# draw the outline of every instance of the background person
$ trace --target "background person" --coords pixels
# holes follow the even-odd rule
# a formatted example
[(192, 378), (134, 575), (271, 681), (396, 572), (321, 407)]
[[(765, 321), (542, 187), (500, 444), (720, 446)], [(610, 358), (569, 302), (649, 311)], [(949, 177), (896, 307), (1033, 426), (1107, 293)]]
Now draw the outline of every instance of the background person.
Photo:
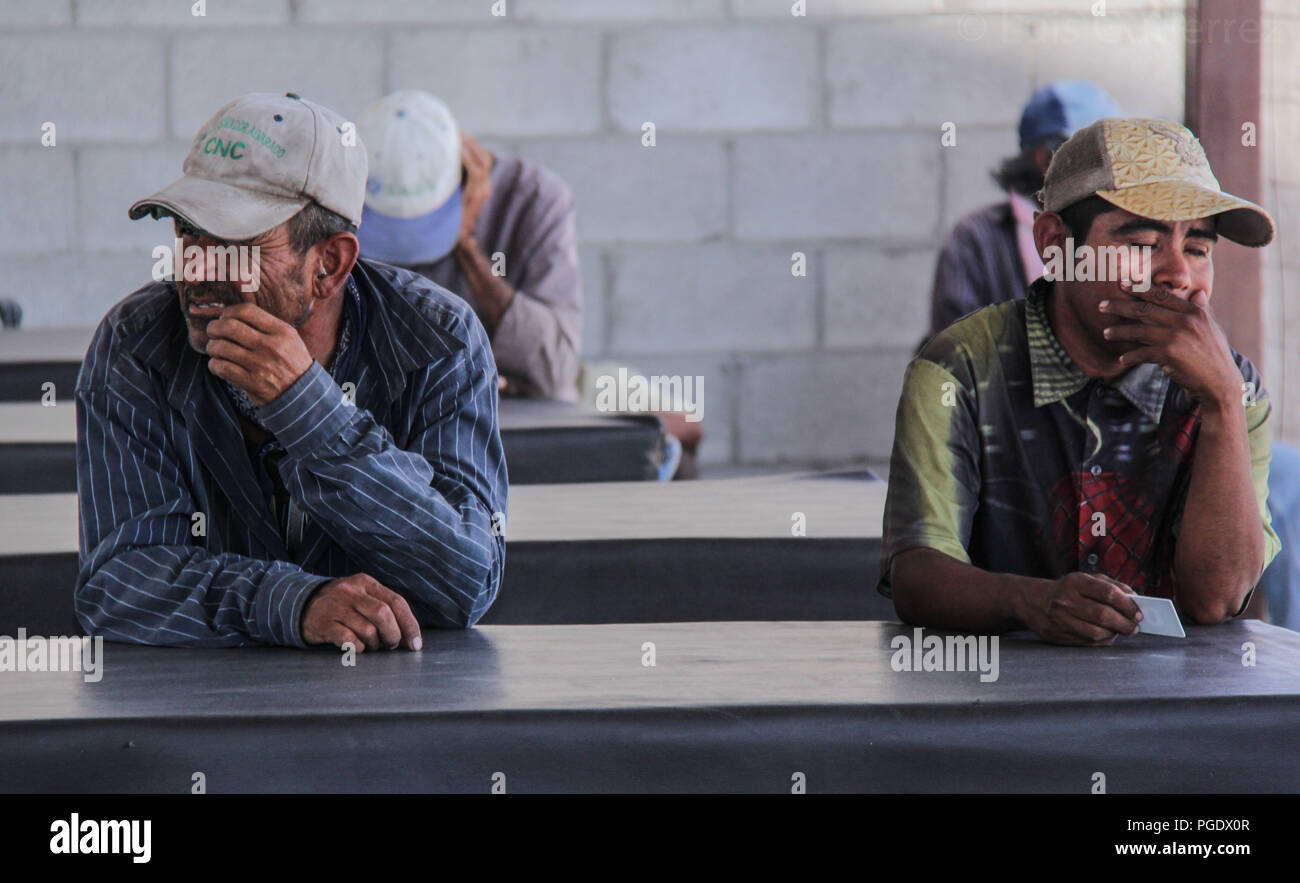
[(407, 89), (393, 92), (369, 107), (359, 119), (358, 130), (370, 153), (370, 171), (359, 238), (364, 256), (417, 271), (469, 302), (486, 328), (506, 394), (576, 401), (582, 331), (582, 292), (577, 247), (575, 202), (568, 185), (554, 173), (522, 158), (497, 157), (460, 129), (446, 104), (424, 91)]

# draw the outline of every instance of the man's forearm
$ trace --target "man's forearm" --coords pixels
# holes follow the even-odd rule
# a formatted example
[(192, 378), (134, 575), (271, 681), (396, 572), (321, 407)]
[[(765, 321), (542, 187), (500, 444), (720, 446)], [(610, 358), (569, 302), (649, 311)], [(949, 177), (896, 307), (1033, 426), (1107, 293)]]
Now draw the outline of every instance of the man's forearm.
[(931, 627), (990, 632), (1014, 630), (1024, 626), (1021, 605), (1028, 593), (1044, 589), (1047, 581), (1011, 574), (994, 573), (960, 561), (934, 549), (914, 548), (899, 554), (892, 563), (891, 584), (897, 613), (907, 622)]
[(423, 435), (408, 442), (412, 450), (403, 449), (367, 411), (345, 402), (333, 380), (316, 364), (283, 398), (262, 409), (259, 416), (288, 452), (281, 466), (289, 492), (373, 578), (437, 615), (436, 621), (424, 616), (426, 624), (459, 627), (471, 625), (486, 611), (499, 586), (504, 554), (495, 508), (505, 509), (504, 470), (488, 397), (497, 395), (490, 374), (474, 371), (464, 363), (445, 378), (448, 392), (473, 395), (452, 405), (452, 420), (444, 419), (438, 404), (445, 397), (432, 393), (420, 396), (428, 409), (417, 422), (426, 427)]
[(256, 643), (305, 646), (299, 628), (302, 609), (312, 592), (329, 578), (311, 574), (288, 562), (269, 562), (232, 554), (215, 554), (194, 546), (149, 545), (122, 549), (98, 564), (84, 581), (79, 581), (74, 598), (75, 614), (89, 633), (115, 640), (146, 644), (198, 648), (230, 647)]
[(1243, 404), (1236, 398), (1223, 404), (1203, 406), (1190, 483), (1184, 507), (1175, 560), (1180, 606), (1186, 614), (1199, 623), (1219, 623), (1236, 614), (1260, 576), (1265, 552), (1265, 538), (1252, 479), (1248, 433)]

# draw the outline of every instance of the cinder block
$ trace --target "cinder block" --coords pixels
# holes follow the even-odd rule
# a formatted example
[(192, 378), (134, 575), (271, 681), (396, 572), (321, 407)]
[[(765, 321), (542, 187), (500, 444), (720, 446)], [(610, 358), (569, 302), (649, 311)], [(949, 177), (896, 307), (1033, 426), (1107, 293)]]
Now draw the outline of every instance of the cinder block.
[(173, 234), (171, 222), (146, 219), (131, 221), (126, 213), (132, 203), (157, 191), (182, 175), (182, 164), (189, 147), (187, 142), (145, 147), (112, 146), (79, 150), (77, 179), (78, 201), (79, 247), (86, 251), (142, 250), (147, 256), (156, 244), (172, 244)]
[[(0, 193), (5, 194), (0, 209), (0, 253), (8, 255), (37, 255), (61, 252), (73, 246), (75, 224), (74, 151), (72, 147), (42, 147), (0, 148)], [(0, 287), (7, 283), (0, 279)]]
[(786, 350), (812, 346), (815, 336), (816, 269), (810, 264), (808, 277), (792, 276), (790, 251), (780, 247), (751, 247), (715, 244), (698, 246), (657, 246), (625, 247), (612, 253), (613, 281), (608, 305), (613, 323), (609, 351), (616, 354)]
[(132, 292), (151, 281), (150, 267), (134, 256), (67, 254), (53, 257), (22, 258), (7, 262), (5, 278), (0, 283), (0, 296), (15, 298), (23, 306), (23, 327), (79, 327), (96, 325), (113, 305)]
[(10, 28), (50, 27), (68, 24), (72, 17), (72, 7), (71, 0), (47, 0), (39, 3), (29, 2), (25, 0), (5, 0), (0, 6), (0, 25)]
[(827, 18), (856, 18), (889, 15), (924, 15), (929, 13), (933, 5), (911, 0), (805, 0), (798, 8), (802, 14), (795, 15), (796, 0), (730, 0), (731, 11), (738, 18), (773, 19), (788, 19), (798, 22)]
[(611, 118), (620, 129), (639, 132), (645, 122), (653, 122), (660, 130), (792, 130), (813, 124), (821, 93), (815, 29), (744, 25), (710, 26), (657, 27), (616, 32), (611, 40), (608, 84)]
[(77, 7), (77, 21), (79, 25), (102, 26), (133, 25), (147, 27), (174, 28), (253, 24), (264, 25), (283, 25), (289, 22), (289, 0), (207, 0), (201, 8), (203, 15), (196, 15), (196, 0), (81, 0)]
[[(230, 32), (189, 33), (176, 37), (172, 45), (170, 95), (172, 135), (187, 142), (218, 109), (231, 100), (249, 92), (293, 92), (336, 111), (348, 119), (355, 119), (365, 107), (382, 96), (382, 47), (380, 37), (375, 33), (310, 30), (241, 31), (235, 39)], [(211, 63), (220, 64), (220, 76), (214, 76)]]
[(918, 345), (929, 325), (929, 303), (936, 251), (932, 249), (889, 250), (857, 246), (830, 248), (825, 255), (825, 344), (829, 348), (886, 349)]
[(1100, 17), (1087, 15), (1044, 17), (1035, 31), (1033, 42), (1035, 84), (1042, 84), (1061, 79), (1087, 79), (1110, 91), (1127, 114), (1177, 120), (1183, 119), (1185, 54), (1184, 49), (1184, 17), (1180, 14), (1144, 14), (1119, 12)]
[(984, 129), (960, 125), (956, 130), (956, 143), (952, 146), (943, 146), (940, 152), (944, 162), (945, 186), (945, 210), (943, 220), (943, 235), (947, 233), (958, 219), (969, 212), (992, 203), (1006, 200), (1005, 194), (996, 184), (990, 173), (1005, 159), (1019, 153), (1018, 138), (1015, 127)]
[(640, 136), (632, 133), (599, 139), (534, 141), (521, 144), (520, 154), (555, 171), (569, 183), (577, 200), (579, 236), (585, 242), (649, 241), (653, 242), (696, 241), (725, 234), (727, 227), (727, 166), (725, 149), (720, 142), (664, 132), (654, 147), (643, 147)]
[(1276, 100), (1265, 106), (1266, 119), (1258, 131), (1258, 144), (1265, 152), (1266, 163), (1265, 167), (1278, 183), (1286, 185), (1300, 184), (1300, 159), (1295, 150), (1296, 140), (1290, 139), (1300, 138), (1300, 102), (1287, 100)]
[(509, 15), (524, 21), (616, 21), (679, 20), (719, 18), (725, 14), (725, 0), (620, 0), (613, 2), (606, 0), (510, 0)]
[(740, 238), (874, 238), (899, 243), (935, 237), (940, 209), (940, 147), (938, 135), (883, 133), (752, 137), (736, 141), (733, 164), (734, 232)]
[(377, 22), (403, 24), (426, 23), (468, 23), (490, 25), (497, 23), (505, 24), (516, 19), (518, 0), (506, 0), (506, 16), (492, 15), (493, 0), (395, 0), (369, 0), (361, 4), (352, 0), (300, 0), (297, 4), (297, 19), (302, 22), (351, 24)]
[(937, 140), (943, 122), (1015, 125), (1024, 96), (1029, 95), (1031, 46), (1027, 22), (1008, 16), (935, 16), (922, 19), (847, 24), (828, 31), (826, 59), (830, 123), (836, 127), (919, 127), (932, 130)]
[[(935, 11), (953, 15), (975, 13), (1036, 13), (1042, 15), (1058, 15), (1066, 13), (1091, 14), (1094, 0), (1078, 3), (1064, 2), (1060, 0), (937, 0)], [(1130, 11), (1156, 12), (1174, 10), (1181, 10), (1184, 6), (1183, 0), (1105, 0), (1105, 16), (1118, 12)]]
[(100, 31), (0, 36), (0, 58), (4, 59), (3, 87), (0, 91), (0, 140), (35, 145), (40, 143), (42, 123), (55, 122), (58, 145), (105, 140), (136, 142), (156, 140), (162, 133), (163, 77), (165, 68), (157, 54), (161, 51), (157, 38)]
[(597, 247), (580, 247), (579, 254), (583, 288), (583, 329), (581, 351), (583, 359), (602, 357), (606, 351), (606, 291), (604, 255)]
[(591, 29), (480, 29), (464, 30), (420, 30), (394, 35), (388, 82), (392, 88), (422, 88), (440, 97), (447, 103), (464, 130), (476, 135), (517, 136), (590, 133), (601, 126), (600, 67), (602, 33)]
[(740, 461), (744, 463), (769, 463), (832, 464), (865, 459), (887, 459), (892, 445), (894, 420), (905, 367), (911, 353), (896, 351), (860, 353), (812, 353), (746, 358), (741, 364), (738, 423)]

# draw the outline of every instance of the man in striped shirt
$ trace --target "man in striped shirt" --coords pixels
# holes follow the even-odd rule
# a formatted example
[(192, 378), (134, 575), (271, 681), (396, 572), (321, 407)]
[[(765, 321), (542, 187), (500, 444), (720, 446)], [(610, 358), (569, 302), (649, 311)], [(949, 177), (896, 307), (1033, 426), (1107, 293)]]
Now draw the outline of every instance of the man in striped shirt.
[[(89, 631), (114, 640), (193, 647), (223, 647), (260, 643), (421, 649), (420, 626), (469, 627), (494, 601), (503, 572), (507, 479), (496, 415), (497, 376), (485, 331), (465, 302), (412, 272), (360, 259), (355, 229), (361, 218), (367, 167), (365, 150), (339, 115), (296, 95), (249, 94), (226, 105), (199, 131), (184, 166), (185, 176), (131, 208), (131, 217), (172, 217), (182, 251), (174, 282), (154, 282), (117, 303), (97, 330), (77, 383), (81, 565), (75, 596), (77, 616)], [(228, 275), (222, 258), (237, 253), (241, 261)]]

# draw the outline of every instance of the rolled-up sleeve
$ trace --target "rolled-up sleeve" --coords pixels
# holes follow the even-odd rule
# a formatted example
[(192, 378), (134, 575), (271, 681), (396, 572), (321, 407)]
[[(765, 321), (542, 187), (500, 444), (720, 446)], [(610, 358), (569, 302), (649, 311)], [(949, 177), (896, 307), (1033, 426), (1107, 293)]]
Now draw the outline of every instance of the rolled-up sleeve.
[(1253, 365), (1240, 358), (1239, 365), (1246, 382), (1255, 383), (1255, 388), (1259, 390), (1252, 403), (1246, 407), (1246, 415), (1253, 485), (1265, 538), (1265, 553), (1261, 575), (1281, 550), (1282, 543), (1273, 525), (1268, 503), (1268, 481), (1271, 457), (1271, 425), (1272, 407), (1268, 395), (1260, 386), (1261, 380)]
[(892, 597), (891, 572), (893, 558), (905, 550), (921, 547), (934, 549), (969, 564), (967, 549), (979, 494), (978, 447), (972, 390), (941, 365), (919, 357), (908, 365), (897, 411), (883, 528), (879, 592)]

